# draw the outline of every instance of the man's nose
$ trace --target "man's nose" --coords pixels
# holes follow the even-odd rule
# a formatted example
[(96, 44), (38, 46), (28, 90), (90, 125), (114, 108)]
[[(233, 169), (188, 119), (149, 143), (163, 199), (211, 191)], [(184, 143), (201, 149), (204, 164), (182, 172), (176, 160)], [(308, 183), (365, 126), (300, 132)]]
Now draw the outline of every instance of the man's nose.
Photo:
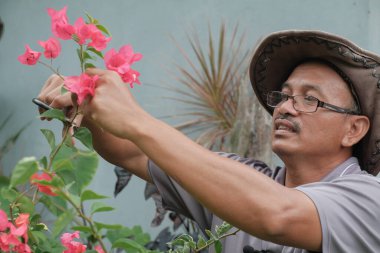
[(277, 111), (281, 114), (289, 114), (294, 115), (298, 113), (299, 112), (295, 110), (294, 106), (294, 102), (295, 102), (293, 98), (289, 97), (286, 101), (284, 101), (281, 103), (276, 107)]

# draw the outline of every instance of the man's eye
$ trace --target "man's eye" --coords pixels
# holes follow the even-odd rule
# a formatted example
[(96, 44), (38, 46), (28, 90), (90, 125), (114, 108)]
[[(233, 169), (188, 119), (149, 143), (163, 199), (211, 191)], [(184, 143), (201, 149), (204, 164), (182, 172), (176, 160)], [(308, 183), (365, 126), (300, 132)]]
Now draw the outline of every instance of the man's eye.
[(314, 102), (318, 101), (318, 99), (312, 96), (305, 96), (304, 99), (305, 102), (312, 103), (316, 103)]

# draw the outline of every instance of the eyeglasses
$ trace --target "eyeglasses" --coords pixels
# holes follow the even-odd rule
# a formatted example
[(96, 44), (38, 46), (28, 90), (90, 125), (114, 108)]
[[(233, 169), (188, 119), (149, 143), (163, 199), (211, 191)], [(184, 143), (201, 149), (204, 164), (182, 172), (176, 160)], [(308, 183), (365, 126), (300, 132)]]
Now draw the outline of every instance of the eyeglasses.
[(354, 115), (358, 115), (359, 113), (355, 111), (349, 109), (345, 109), (325, 102), (323, 102), (316, 98), (312, 96), (295, 95), (295, 96), (290, 95), (277, 91), (272, 91), (267, 94), (267, 105), (274, 108), (279, 106), (290, 98), (293, 100), (293, 108), (297, 111), (301, 112), (310, 113), (316, 112), (318, 107), (322, 107), (329, 110), (339, 113), (349, 114)]

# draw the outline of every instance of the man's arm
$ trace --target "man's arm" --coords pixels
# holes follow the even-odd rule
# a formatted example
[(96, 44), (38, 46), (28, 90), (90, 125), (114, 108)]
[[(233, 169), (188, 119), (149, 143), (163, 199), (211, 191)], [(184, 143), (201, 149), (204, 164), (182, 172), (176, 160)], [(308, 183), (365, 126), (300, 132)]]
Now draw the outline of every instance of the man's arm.
[(147, 168), (147, 164), (148, 158), (135, 144), (128, 140), (119, 138), (101, 129), (88, 119), (84, 118), (82, 122), (84, 126), (88, 128), (91, 132), (93, 137), (93, 144), (95, 149), (104, 159), (113, 164), (123, 168), (127, 170), (146, 181), (152, 183), (152, 180), (150, 176)]
[[(133, 143), (125, 139), (119, 138), (101, 129), (93, 122), (84, 117), (80, 125), (87, 127), (91, 131), (93, 138), (94, 149), (106, 160), (113, 164), (128, 170), (134, 174), (147, 181), (152, 182), (147, 169), (147, 156)], [(46, 82), (38, 96), (40, 100), (45, 102), (54, 108), (63, 109), (72, 108), (73, 104), (70, 93), (61, 94), (61, 89), (64, 81), (56, 75), (52, 75)]]
[(140, 108), (127, 88), (116, 74), (106, 70), (92, 69), (87, 73), (99, 75), (95, 95), (88, 105), (86, 115), (107, 131), (121, 138), (129, 139), (134, 143), (152, 160), (207, 208), (223, 219), (251, 234), (260, 238), (281, 244), (317, 251), (321, 249), (321, 228), (317, 211), (312, 201), (302, 192), (282, 186), (266, 176), (239, 163), (219, 156), (208, 150), (196, 144), (178, 131), (151, 116)]

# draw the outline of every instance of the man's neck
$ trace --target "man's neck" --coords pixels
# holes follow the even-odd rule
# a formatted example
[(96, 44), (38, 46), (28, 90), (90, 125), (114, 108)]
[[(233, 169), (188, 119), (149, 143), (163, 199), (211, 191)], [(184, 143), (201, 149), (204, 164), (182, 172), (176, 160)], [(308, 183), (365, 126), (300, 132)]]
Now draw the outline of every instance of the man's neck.
[(324, 157), (323, 158), (317, 157), (313, 157), (312, 159), (308, 159), (304, 157), (293, 158), (287, 157), (283, 159), (285, 166), (286, 170), (285, 179), (285, 186), (293, 188), (294, 187), (305, 184), (320, 181), (338, 166), (350, 157), (350, 155), (344, 155), (346, 156)]

